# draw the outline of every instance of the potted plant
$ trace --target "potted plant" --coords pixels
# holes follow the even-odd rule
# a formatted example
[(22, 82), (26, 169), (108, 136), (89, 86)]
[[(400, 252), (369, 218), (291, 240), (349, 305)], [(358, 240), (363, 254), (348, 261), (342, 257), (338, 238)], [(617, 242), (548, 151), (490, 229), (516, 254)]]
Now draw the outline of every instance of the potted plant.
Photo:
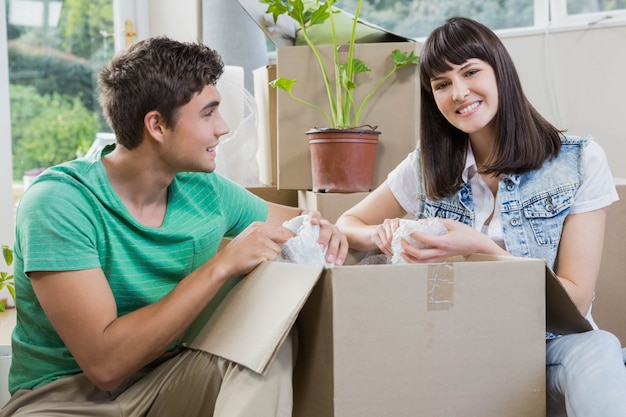
[[(6, 288), (14, 301), (15, 298), (14, 275), (7, 271), (0, 271), (0, 290)], [(5, 263), (7, 267), (11, 266), (13, 262), (13, 253), (11, 249), (6, 245), (2, 245), (2, 252)], [(7, 299), (3, 300), (0, 300), (0, 312), (4, 312), (7, 306)]]
[[(368, 103), (382, 85), (393, 76), (395, 72), (404, 67), (418, 65), (419, 59), (413, 51), (409, 53), (398, 50), (392, 52), (393, 67), (374, 86), (360, 103), (355, 102), (354, 93), (358, 85), (357, 75), (372, 71), (363, 61), (355, 56), (355, 49), (358, 18), (361, 10), (362, 0), (358, 2), (347, 46), (347, 59), (341, 53), (334, 17), (339, 11), (333, 7), (337, 0), (259, 0), (268, 6), (266, 12), (272, 14), (275, 23), (280, 15), (287, 15), (296, 22), (306, 43), (314, 55), (318, 65), (328, 100), (328, 110), (317, 104), (301, 99), (291, 91), (297, 80), (280, 77), (269, 84), (286, 92), (291, 98), (320, 112), (328, 122), (328, 128), (314, 128), (307, 131), (311, 152), (313, 191), (340, 192), (355, 192), (372, 190), (375, 162), (376, 146), (380, 132), (368, 124), (361, 124), (361, 116)], [(329, 23), (333, 49), (332, 65), (327, 66), (309, 32), (311, 28), (324, 23)], [(331, 135), (330, 144), (322, 136)], [(340, 172), (328, 172), (332, 168), (340, 168)], [(328, 153), (321, 153), (326, 146), (330, 147)], [(349, 163), (351, 158), (355, 160), (354, 164)], [(354, 149), (352, 145), (357, 145), (360, 149)]]

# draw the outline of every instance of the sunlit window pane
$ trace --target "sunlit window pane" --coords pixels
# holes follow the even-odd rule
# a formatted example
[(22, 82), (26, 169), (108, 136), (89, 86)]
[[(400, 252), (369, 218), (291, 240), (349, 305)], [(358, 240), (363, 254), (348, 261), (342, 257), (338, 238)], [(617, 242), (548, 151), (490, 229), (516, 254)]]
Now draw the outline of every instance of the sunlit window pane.
[[(459, 15), (473, 18), (485, 24), (494, 30), (512, 28), (528, 27), (534, 25), (534, 0), (479, 0), (469, 1), (447, 0), (376, 0), (363, 3), (361, 17), (386, 29), (404, 36), (415, 38), (425, 37), (436, 27), (450, 17)], [(342, 9), (352, 12), (356, 9), (357, 0), (339, 0), (336, 5)]]
[(14, 180), (28, 182), (31, 176), (45, 168), (80, 156), (86, 152), (94, 141), (97, 133), (109, 130), (101, 113), (97, 100), (97, 72), (114, 54), (112, 0), (8, 0), (7, 5), (7, 39), (9, 71), (9, 88)]

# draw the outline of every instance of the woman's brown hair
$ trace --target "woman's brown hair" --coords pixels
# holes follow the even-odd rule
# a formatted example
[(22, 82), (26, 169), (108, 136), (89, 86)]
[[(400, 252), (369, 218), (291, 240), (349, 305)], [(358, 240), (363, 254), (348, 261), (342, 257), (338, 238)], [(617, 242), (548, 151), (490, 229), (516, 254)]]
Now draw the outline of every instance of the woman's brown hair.
[(512, 59), (501, 41), (494, 32), (480, 23), (467, 18), (455, 17), (449, 19), (441, 26), (435, 29), (426, 40), (421, 51), (419, 70), (421, 86), (420, 144), (424, 181), (426, 193), (430, 199), (441, 199), (455, 194), (462, 185), (462, 172), (464, 168), (469, 136), (451, 125), (440, 112), (435, 102), (431, 86), (431, 78), (452, 69), (451, 64), (460, 65), (473, 58), (483, 60), (494, 69), (499, 100), (498, 110), (495, 117), (496, 136), (493, 149), (481, 171), (490, 174), (519, 174), (540, 168), (545, 160), (557, 156), (561, 147), (560, 131), (539, 114), (526, 97)]

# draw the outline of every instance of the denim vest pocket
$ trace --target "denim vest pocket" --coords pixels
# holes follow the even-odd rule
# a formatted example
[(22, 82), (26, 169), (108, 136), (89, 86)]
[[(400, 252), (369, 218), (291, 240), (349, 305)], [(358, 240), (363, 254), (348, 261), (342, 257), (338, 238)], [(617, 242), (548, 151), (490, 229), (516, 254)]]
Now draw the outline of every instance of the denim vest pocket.
[(445, 201), (435, 201), (426, 200), (424, 206), (424, 211), (423, 213), (425, 218), (436, 217), (450, 219), (472, 226), (473, 222), (471, 213), (462, 206), (450, 204)]
[(574, 187), (567, 187), (551, 192), (540, 194), (529, 200), (523, 204), (523, 212), (530, 225), (536, 240), (539, 245), (558, 245), (560, 240), (564, 221), (570, 210), (573, 201)]

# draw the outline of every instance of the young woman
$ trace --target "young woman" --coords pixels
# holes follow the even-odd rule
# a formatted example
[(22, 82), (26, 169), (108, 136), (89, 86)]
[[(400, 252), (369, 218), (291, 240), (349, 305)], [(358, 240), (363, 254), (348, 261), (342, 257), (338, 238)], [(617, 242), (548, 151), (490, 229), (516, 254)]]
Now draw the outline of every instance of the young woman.
[(574, 302), (596, 330), (574, 335), (547, 335), (547, 372), (548, 416), (626, 416), (626, 372), (618, 339), (608, 332), (597, 330), (590, 313), (601, 259), (605, 222), (605, 208), (618, 198), (604, 152), (592, 138), (567, 136), (541, 116), (525, 97), (513, 62), (505, 47), (492, 31), (476, 21), (459, 17), (450, 19), (431, 34), (423, 46), (420, 59), (421, 101), (421, 133), (417, 149), (390, 173), (386, 181), (361, 202), (341, 216), (337, 224), (347, 235), (351, 248), (362, 250), (378, 249), (390, 257), (393, 233), (405, 215), (441, 218), (448, 232), (438, 237), (414, 232), (411, 236), (420, 244), (420, 249), (404, 242), (402, 257), (408, 262), (435, 262), (450, 256), (483, 253), (542, 258), (553, 268)]

